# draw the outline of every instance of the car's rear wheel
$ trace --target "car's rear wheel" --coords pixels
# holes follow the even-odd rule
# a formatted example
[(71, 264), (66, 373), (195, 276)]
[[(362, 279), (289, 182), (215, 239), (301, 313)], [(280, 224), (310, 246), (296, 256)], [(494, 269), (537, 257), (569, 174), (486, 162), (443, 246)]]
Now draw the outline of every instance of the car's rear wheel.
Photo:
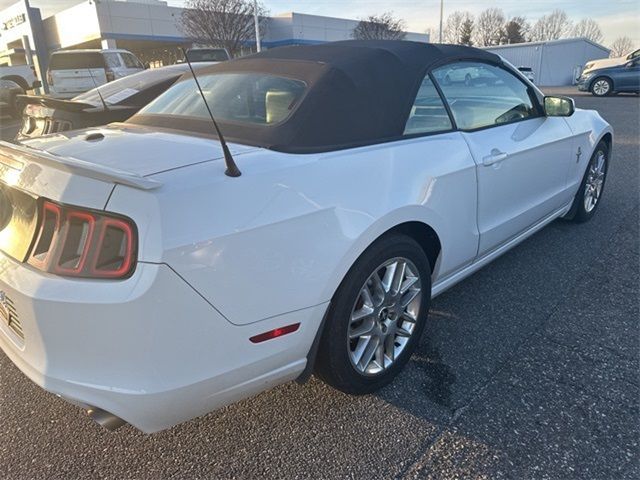
[(594, 80), (591, 86), (591, 91), (593, 95), (601, 97), (609, 95), (612, 93), (613, 87), (611, 80), (605, 77), (599, 77)]
[(358, 259), (341, 284), (332, 301), (316, 362), (316, 373), (325, 381), (339, 390), (353, 394), (365, 394), (376, 390), (391, 382), (404, 366), (417, 346), (426, 322), (431, 294), (430, 264), (422, 248), (410, 237), (399, 234), (390, 234), (379, 239)]
[(605, 142), (600, 142), (597, 146), (592, 156), (588, 165), (579, 189), (576, 195), (570, 212), (573, 212), (571, 219), (576, 222), (580, 223), (585, 222), (591, 219), (600, 203), (604, 188), (608, 169), (609, 150)]

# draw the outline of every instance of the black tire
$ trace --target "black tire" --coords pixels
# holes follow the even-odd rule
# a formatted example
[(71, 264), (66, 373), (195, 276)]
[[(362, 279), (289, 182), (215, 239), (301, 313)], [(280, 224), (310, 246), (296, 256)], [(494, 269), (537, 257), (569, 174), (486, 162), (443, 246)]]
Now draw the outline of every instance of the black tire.
[[(431, 296), (431, 271), (429, 261), (424, 251), (415, 240), (405, 235), (393, 233), (381, 237), (364, 252), (352, 267), (342, 282), (332, 300), (320, 344), (315, 369), (316, 374), (329, 385), (346, 393), (359, 395), (373, 392), (390, 383), (406, 364), (418, 344), (426, 323)], [(421, 296), (413, 330), (401, 351), (390, 365), (379, 373), (369, 374), (358, 371), (351, 359), (349, 332), (352, 312), (360, 296), (360, 292), (369, 278), (384, 263), (399, 258), (403, 258), (411, 262), (417, 271), (421, 287)], [(387, 320), (399, 326), (403, 320)], [(392, 345), (398, 345), (393, 338)], [(403, 298), (401, 293), (398, 298)]]
[(22, 114), (21, 108), (19, 106), (18, 95), (22, 95), (26, 92), (23, 90), (19, 91), (19, 92), (12, 96), (11, 100), (10, 111), (10, 116), (16, 119), (21, 118)]
[[(613, 83), (609, 78), (605, 77), (598, 77), (592, 82), (590, 90), (593, 95), (599, 97), (604, 97), (613, 94)], [(598, 84), (606, 85), (606, 91), (603, 91), (598, 88)]]
[[(583, 223), (589, 221), (594, 215), (601, 202), (607, 176), (609, 165), (609, 149), (606, 142), (601, 141), (596, 147), (592, 156), (585, 170), (580, 186), (576, 195), (569, 213), (566, 218), (577, 223)], [(590, 171), (593, 166), (597, 164), (600, 153), (604, 155), (605, 162), (604, 165), (604, 176), (602, 180), (602, 184), (597, 202), (592, 209), (588, 210), (585, 204), (585, 192), (588, 187), (590, 175)]]
[(4, 80), (8, 80), (13, 82), (17, 84), (22, 90), (26, 92), (30, 89), (30, 87), (27, 82), (23, 77), (17, 76), (9, 76), (1, 78)]

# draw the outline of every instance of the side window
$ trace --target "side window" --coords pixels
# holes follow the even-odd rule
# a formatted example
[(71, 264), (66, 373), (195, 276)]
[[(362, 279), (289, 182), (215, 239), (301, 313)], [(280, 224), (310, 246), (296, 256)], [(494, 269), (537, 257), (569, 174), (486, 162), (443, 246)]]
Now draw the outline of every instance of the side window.
[(129, 53), (121, 53), (122, 58), (127, 69), (128, 68), (143, 68), (142, 64), (138, 61), (136, 57)]
[(404, 135), (439, 132), (447, 131), (452, 129), (452, 125), (445, 107), (434, 85), (427, 74), (423, 80), (417, 94), (404, 130)]
[(435, 69), (433, 75), (441, 88), (451, 110), (458, 128), (468, 130), (514, 122), (539, 115), (538, 110), (531, 98), (527, 87), (520, 79), (502, 68), (487, 64), (471, 62), (458, 62)]
[(103, 55), (105, 60), (106, 66), (109, 68), (117, 68), (121, 67), (120, 59), (116, 53), (104, 53)]

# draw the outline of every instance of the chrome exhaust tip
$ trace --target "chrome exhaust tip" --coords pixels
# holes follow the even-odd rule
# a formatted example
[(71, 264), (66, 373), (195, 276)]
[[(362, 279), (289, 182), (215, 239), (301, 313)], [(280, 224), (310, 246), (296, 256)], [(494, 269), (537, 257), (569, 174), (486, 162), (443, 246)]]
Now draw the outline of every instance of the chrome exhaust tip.
[(97, 423), (103, 427), (110, 431), (114, 431), (127, 423), (124, 420), (104, 410), (100, 409), (96, 407), (90, 407), (87, 411), (88, 416)]

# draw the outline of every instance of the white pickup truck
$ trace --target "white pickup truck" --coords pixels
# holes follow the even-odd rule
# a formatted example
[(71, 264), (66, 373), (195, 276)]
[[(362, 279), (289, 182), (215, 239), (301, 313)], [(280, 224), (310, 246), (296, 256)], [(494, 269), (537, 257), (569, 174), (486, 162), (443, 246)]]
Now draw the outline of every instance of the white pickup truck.
[(36, 75), (34, 66), (24, 65), (16, 65), (14, 66), (0, 66), (0, 79), (13, 81), (25, 91), (41, 87), (41, 84)]

